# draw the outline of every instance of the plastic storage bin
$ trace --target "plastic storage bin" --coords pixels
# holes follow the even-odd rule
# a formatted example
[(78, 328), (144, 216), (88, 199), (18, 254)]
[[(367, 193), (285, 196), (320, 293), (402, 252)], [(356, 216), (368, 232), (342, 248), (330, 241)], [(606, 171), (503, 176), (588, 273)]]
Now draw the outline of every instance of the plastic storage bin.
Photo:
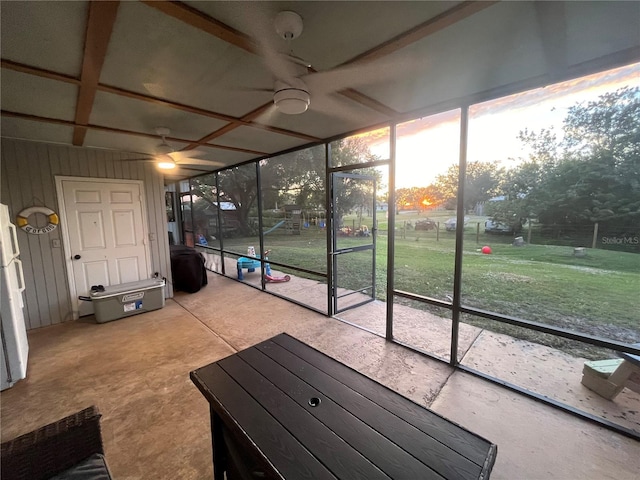
[(165, 304), (165, 297), (164, 293), (165, 279), (158, 278), (104, 287), (104, 291), (91, 290), (90, 297), (94, 307), (95, 318), (98, 323), (103, 323), (162, 308)]

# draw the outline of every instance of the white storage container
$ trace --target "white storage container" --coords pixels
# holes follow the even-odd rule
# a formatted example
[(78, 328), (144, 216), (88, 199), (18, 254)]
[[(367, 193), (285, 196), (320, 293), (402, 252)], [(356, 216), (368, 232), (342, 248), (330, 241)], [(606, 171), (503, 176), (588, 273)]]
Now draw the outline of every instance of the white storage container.
[(165, 280), (161, 278), (140, 281), (104, 287), (104, 291), (91, 290), (90, 297), (93, 304), (96, 321), (102, 323), (162, 308), (165, 303), (164, 289), (165, 285)]

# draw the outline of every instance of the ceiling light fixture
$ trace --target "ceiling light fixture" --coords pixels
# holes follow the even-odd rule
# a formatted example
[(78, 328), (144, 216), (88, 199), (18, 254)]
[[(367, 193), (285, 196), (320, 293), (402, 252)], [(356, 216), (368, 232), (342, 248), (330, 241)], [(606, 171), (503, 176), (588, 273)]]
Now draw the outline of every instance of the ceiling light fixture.
[(168, 154), (157, 156), (157, 160), (156, 164), (158, 168), (167, 170), (169, 169), (173, 169), (177, 166), (176, 165), (175, 161)]
[(274, 103), (279, 111), (285, 114), (290, 114), (292, 115), (304, 113), (308, 109), (310, 102), (310, 96), (308, 91), (297, 88), (285, 88), (275, 92), (273, 99)]

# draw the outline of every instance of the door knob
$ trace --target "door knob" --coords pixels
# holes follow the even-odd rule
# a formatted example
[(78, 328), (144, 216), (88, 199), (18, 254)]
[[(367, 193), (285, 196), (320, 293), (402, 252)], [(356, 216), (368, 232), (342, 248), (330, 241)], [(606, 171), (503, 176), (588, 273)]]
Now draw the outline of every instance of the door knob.
[(73, 259), (78, 260), (81, 258), (81, 255), (77, 254), (75, 255), (74, 255)]

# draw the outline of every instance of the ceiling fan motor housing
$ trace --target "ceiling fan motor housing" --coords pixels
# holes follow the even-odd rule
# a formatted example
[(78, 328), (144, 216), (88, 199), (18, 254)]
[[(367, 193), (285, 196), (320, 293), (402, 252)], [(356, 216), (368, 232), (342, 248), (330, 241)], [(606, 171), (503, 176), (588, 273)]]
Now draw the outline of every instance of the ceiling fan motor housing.
[(273, 99), (274, 103), (278, 109), (280, 111), (285, 114), (292, 114), (292, 115), (304, 113), (308, 109), (310, 102), (310, 96), (307, 91), (296, 88), (286, 88), (275, 92)]
[(166, 143), (163, 138), (162, 143), (158, 144), (155, 149), (157, 155), (167, 155), (171, 153), (174, 151), (172, 147)]

